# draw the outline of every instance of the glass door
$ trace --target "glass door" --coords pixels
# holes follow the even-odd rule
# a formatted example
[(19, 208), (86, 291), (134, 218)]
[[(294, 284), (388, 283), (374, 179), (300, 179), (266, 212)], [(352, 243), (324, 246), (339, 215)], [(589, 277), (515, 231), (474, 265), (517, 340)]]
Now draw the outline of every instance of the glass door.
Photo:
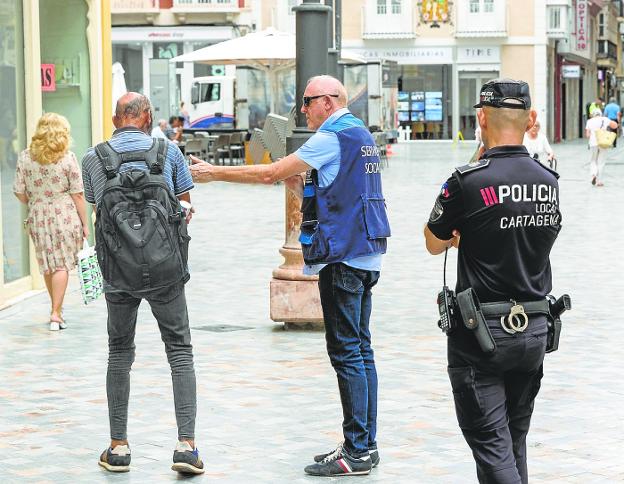
[(481, 86), (488, 81), (497, 77), (499, 72), (461, 72), (459, 78), (459, 91), (460, 95), (459, 106), (459, 113), (460, 119), (459, 128), (465, 140), (475, 140), (475, 130), (477, 126), (476, 111), (473, 106), (478, 102), (480, 93)]
[(0, 126), (0, 200), (2, 228), (2, 237), (3, 279), (0, 284), (12, 282), (30, 275), (28, 235), (22, 224), (27, 215), (26, 206), (20, 203), (13, 194), (13, 183), (18, 153), (25, 148), (24, 64), (23, 54), (24, 50), (23, 39), (22, 2), (18, 0), (10, 0), (3, 3), (4, 10), (0, 18), (0, 93), (0, 110), (4, 119)]

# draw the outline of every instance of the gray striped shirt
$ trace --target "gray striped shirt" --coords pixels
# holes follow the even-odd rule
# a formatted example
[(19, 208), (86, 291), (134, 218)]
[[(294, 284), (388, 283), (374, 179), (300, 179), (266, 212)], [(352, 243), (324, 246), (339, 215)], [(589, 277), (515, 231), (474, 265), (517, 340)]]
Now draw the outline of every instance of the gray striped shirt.
[[(189, 191), (194, 187), (189, 169), (183, 155), (175, 144), (167, 141), (168, 146), (165, 165), (163, 171), (163, 176), (169, 187), (177, 196)], [(106, 181), (106, 176), (93, 147), (89, 148), (82, 160), (82, 170), (85, 198), (89, 203), (96, 204), (100, 201)], [(142, 150), (149, 150), (153, 143), (154, 139), (136, 128), (129, 127), (116, 130), (109, 142), (112, 148), (119, 153)], [(130, 162), (120, 165), (120, 171), (126, 171), (132, 169), (149, 169), (144, 162)]]

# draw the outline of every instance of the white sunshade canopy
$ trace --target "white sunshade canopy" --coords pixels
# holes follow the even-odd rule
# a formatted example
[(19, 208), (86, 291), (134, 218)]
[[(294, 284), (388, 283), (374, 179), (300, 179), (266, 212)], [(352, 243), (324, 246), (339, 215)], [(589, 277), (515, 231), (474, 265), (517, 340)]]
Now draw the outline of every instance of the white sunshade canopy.
[[(188, 62), (208, 64), (249, 66), (264, 71), (268, 74), (271, 85), (271, 111), (274, 112), (275, 102), (275, 97), (279, 95), (277, 91), (277, 75), (280, 71), (294, 67), (296, 59), (296, 38), (294, 34), (278, 31), (273, 28), (268, 28), (262, 31), (250, 33), (242, 37), (236, 38), (211, 45), (183, 55), (172, 58), (169, 62)], [(353, 63), (366, 63), (364, 59), (357, 54), (342, 50), (342, 59), (340, 60)]]
[[(173, 58), (170, 62), (190, 62), (212, 64), (245, 65), (265, 70), (283, 67), (290, 67), (294, 65), (296, 57), (296, 38), (294, 34), (278, 31), (272, 27), (262, 31), (250, 33), (244, 36), (225, 41)], [(343, 51), (341, 60), (349, 62), (366, 63), (363, 58), (352, 52)]]

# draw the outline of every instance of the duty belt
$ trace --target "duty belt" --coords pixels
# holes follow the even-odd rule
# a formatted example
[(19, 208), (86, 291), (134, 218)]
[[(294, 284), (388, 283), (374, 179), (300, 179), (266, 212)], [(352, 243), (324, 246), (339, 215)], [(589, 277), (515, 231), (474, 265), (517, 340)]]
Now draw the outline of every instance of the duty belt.
[(501, 326), (507, 333), (512, 334), (522, 332), (527, 328), (529, 321), (528, 316), (540, 314), (548, 316), (550, 315), (548, 299), (516, 303), (515, 301), (503, 302), (481, 303), (481, 308), (482, 312), (485, 317), (500, 317), (500, 322)]

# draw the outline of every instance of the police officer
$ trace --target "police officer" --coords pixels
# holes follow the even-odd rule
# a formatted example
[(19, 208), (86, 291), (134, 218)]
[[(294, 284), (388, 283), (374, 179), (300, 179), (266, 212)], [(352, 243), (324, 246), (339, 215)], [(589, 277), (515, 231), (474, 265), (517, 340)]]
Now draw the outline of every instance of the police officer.
[(547, 336), (547, 306), (544, 299), (551, 289), (550, 252), (561, 226), (558, 174), (531, 158), (522, 143), (524, 133), (535, 124), (536, 114), (532, 109), (527, 82), (496, 78), (482, 86), (477, 114), (485, 149), (479, 160), (458, 168), (442, 187), (425, 229), (426, 247), (432, 255), (440, 254), (452, 246), (458, 247), (457, 294), (471, 288), (480, 302), (489, 331), (481, 334), (491, 335), (493, 347), (484, 352), (476, 331), (467, 328), (475, 321), (459, 321), (455, 330), (448, 335), (448, 372), (453, 392), (458, 423), (475, 459), (479, 483), (528, 483), (526, 440), (535, 399), (540, 387)]
[(372, 137), (362, 122), (347, 111), (347, 91), (338, 80), (329, 76), (317, 76), (308, 81), (301, 110), (306, 116), (308, 128), (317, 132), (298, 150), (273, 164), (235, 167), (214, 166), (193, 158), (192, 174), (195, 181), (225, 181), (245, 183), (273, 183), (285, 179), (288, 186), (302, 201), (303, 218), (300, 239), (305, 263), (304, 274), (319, 274), (319, 289), (325, 324), (327, 348), (331, 363), (336, 371), (344, 418), (343, 425), (344, 441), (333, 451), (315, 456), (315, 462), (304, 469), (307, 474), (323, 476), (368, 474), (379, 461), (376, 439), (377, 377), (369, 327), (372, 304), (370, 291), (379, 279), (382, 258), (390, 232), (381, 185), (379, 152)]

